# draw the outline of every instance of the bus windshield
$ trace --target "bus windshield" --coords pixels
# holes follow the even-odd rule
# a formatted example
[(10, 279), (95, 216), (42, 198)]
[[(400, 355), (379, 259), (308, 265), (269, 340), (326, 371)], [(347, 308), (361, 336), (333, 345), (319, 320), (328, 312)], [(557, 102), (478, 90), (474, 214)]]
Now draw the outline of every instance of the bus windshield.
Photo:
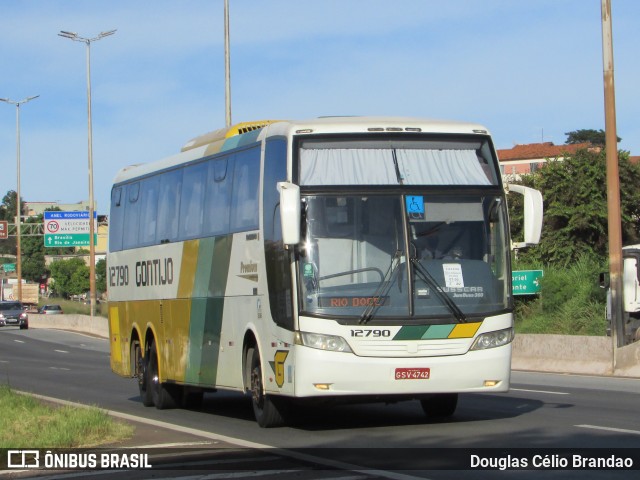
[(508, 308), (509, 294), (507, 277), (508, 256), (505, 207), (502, 197), (493, 195), (439, 195), (416, 192), (409, 195), (388, 194), (356, 195), (313, 195), (305, 197), (306, 232), (300, 253), (299, 270), (303, 312), (314, 315), (356, 319), (363, 323), (375, 319), (405, 319), (409, 317), (433, 319), (434, 323), (456, 319), (464, 322), (467, 316), (486, 316)]

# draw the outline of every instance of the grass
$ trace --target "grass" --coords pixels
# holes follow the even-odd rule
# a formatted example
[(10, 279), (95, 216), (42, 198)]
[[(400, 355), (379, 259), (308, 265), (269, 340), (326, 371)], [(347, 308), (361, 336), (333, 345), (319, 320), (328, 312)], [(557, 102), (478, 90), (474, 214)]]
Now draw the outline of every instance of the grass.
[(541, 292), (539, 296), (531, 297), (516, 297), (516, 333), (525, 333), (604, 336), (606, 332), (605, 305), (606, 299), (604, 290), (598, 287), (598, 274), (605, 269), (587, 258), (583, 258), (566, 268), (534, 266), (545, 272), (541, 284)]
[(93, 407), (88, 408), (64, 406), (50, 406), (30, 396), (16, 393), (6, 385), (0, 385), (0, 448), (59, 448), (92, 447), (114, 443), (129, 438), (133, 435), (134, 427), (114, 420), (103, 411)]
[[(39, 303), (38, 308), (44, 305), (57, 304), (61, 306), (65, 314), (77, 314), (90, 315), (90, 305), (81, 302), (52, 297), (47, 298), (41, 298)], [(96, 315), (107, 318), (108, 316), (107, 302), (102, 302), (96, 305)]]

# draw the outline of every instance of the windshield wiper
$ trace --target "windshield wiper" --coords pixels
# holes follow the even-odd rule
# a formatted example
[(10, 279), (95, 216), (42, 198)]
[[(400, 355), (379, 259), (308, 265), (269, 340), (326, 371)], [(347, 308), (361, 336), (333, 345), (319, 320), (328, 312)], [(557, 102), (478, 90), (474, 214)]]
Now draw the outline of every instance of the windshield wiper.
[(422, 280), (432, 288), (437, 296), (447, 307), (450, 311), (460, 323), (466, 323), (467, 321), (465, 315), (457, 305), (442, 289), (442, 288), (428, 271), (421, 264), (418, 259), (412, 257), (411, 261), (419, 278)]
[(399, 261), (402, 255), (402, 250), (396, 250), (391, 260), (390, 265), (385, 274), (384, 277), (376, 289), (371, 298), (371, 302), (367, 306), (361, 315), (359, 324), (364, 324), (369, 322), (373, 318), (375, 310), (381, 305), (380, 300), (385, 298), (389, 291), (392, 285), (391, 278), (396, 269), (399, 264)]

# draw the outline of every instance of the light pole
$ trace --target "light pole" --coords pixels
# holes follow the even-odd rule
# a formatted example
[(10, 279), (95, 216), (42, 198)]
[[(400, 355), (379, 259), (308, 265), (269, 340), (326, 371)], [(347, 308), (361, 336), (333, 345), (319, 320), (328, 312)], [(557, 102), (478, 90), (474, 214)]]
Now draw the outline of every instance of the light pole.
[(16, 107), (16, 129), (17, 185), (17, 190), (16, 195), (17, 199), (16, 216), (16, 257), (17, 289), (18, 300), (22, 302), (22, 282), (21, 259), (21, 217), (22, 213), (21, 208), (21, 199), (20, 186), (21, 184), (20, 175), (20, 105), (39, 97), (38, 95), (32, 96), (16, 102), (6, 98), (0, 98), (0, 101), (15, 105)]
[(90, 313), (92, 318), (95, 314), (96, 299), (95, 284), (95, 256), (94, 223), (94, 193), (93, 170), (92, 139), (91, 87), (90, 64), (90, 46), (92, 42), (114, 34), (116, 30), (102, 32), (95, 37), (91, 38), (80, 37), (77, 33), (65, 31), (60, 31), (59, 36), (76, 41), (85, 43), (86, 47), (86, 67), (87, 87), (88, 109), (88, 166), (89, 188), (89, 225), (90, 269)]
[(231, 101), (230, 78), (230, 51), (229, 18), (229, 7), (228, 0), (225, 0), (224, 5), (224, 34), (225, 56), (225, 110), (226, 126), (228, 129), (231, 125)]

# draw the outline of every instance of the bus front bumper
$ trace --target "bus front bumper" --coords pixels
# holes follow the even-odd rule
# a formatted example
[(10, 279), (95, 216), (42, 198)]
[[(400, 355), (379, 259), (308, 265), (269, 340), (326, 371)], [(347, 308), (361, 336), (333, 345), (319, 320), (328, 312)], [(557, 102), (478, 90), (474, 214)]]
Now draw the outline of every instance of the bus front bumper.
[(359, 357), (351, 353), (329, 352), (301, 346), (295, 346), (295, 359), (294, 388), (296, 397), (371, 396), (396, 396), (417, 397), (434, 393), (493, 392), (506, 392), (509, 388), (511, 365), (511, 344), (505, 346), (484, 350), (470, 351), (463, 355), (410, 358)]

